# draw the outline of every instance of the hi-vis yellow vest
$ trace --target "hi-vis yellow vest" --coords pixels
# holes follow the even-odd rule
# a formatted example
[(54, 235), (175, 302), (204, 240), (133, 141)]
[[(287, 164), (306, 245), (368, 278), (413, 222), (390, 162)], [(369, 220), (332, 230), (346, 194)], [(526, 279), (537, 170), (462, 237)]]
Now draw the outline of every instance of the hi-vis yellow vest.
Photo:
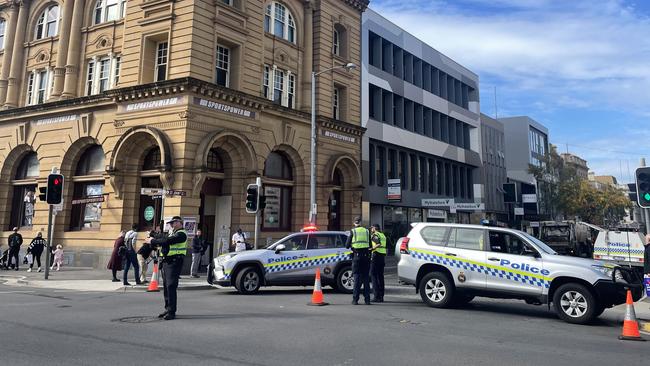
[(362, 227), (356, 227), (351, 230), (351, 234), (353, 235), (353, 238), (351, 246), (355, 249), (366, 249), (370, 247), (368, 230)]
[(376, 231), (375, 234), (378, 237), (380, 241), (379, 245), (376, 250), (377, 253), (381, 254), (386, 255), (387, 251), (387, 246), (386, 237), (382, 232)]
[(166, 256), (183, 255), (187, 254), (186, 253), (188, 237), (186, 232), (182, 229), (179, 230), (171, 234), (171, 236), (178, 235), (176, 234), (183, 232), (186, 236), (186, 241), (183, 242), (170, 245), (170, 247), (169, 251)]

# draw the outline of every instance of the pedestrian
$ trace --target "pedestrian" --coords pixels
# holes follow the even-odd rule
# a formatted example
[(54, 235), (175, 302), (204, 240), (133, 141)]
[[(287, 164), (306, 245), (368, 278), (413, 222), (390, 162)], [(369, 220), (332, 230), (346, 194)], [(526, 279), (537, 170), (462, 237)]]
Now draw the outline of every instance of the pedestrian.
[(124, 241), (126, 249), (125, 258), (125, 265), (123, 273), (123, 285), (128, 286), (132, 285), (128, 282), (127, 278), (130, 267), (133, 267), (134, 271), (134, 277), (137, 285), (142, 284), (140, 279), (139, 266), (137, 259), (136, 250), (137, 233), (138, 225), (133, 223), (132, 228), (125, 234)]
[[(140, 267), (140, 282), (144, 284), (149, 282), (146, 279), (146, 274), (148, 269), (148, 265), (153, 251), (151, 245), (145, 242), (137, 251), (137, 257), (138, 263)], [(155, 238), (160, 234), (155, 231), (151, 231), (148, 237)]]
[(54, 256), (54, 260), (52, 265), (50, 269), (53, 270), (55, 265), (57, 267), (56, 271), (59, 271), (61, 266), (63, 265), (64, 253), (62, 246), (60, 244), (56, 246), (56, 250), (53, 252)]
[(187, 250), (187, 245), (188, 237), (184, 229), (182, 218), (178, 216), (174, 216), (168, 223), (172, 226), (172, 231), (167, 237), (163, 237), (156, 239), (150, 237), (144, 240), (149, 244), (151, 244), (153, 248), (160, 247), (162, 262), (162, 275), (164, 283), (164, 289), (165, 311), (157, 316), (166, 320), (175, 319), (177, 308), (177, 290), (180, 273), (182, 269), (185, 255)]
[(202, 231), (198, 229), (195, 236), (192, 240), (191, 249), (192, 254), (191, 275), (194, 278), (199, 278), (198, 272), (200, 267), (201, 259), (204, 253), (204, 240), (202, 236)]
[(112, 271), (112, 282), (119, 282), (119, 279), (117, 277), (117, 272), (123, 269), (122, 263), (123, 261), (123, 252), (125, 252), (125, 248), (124, 239), (126, 232), (125, 230), (121, 230), (118, 237), (114, 242), (114, 247), (110, 259), (106, 268)]
[(385, 259), (387, 251), (387, 246), (386, 237), (380, 230), (379, 224), (374, 224), (370, 229), (372, 235), (371, 240), (373, 244), (372, 250), (371, 271), (370, 269), (373, 293), (373, 302), (384, 302), (384, 290), (385, 288), (384, 277)]
[(234, 235), (233, 233), (232, 240), (232, 244), (233, 244), (235, 248), (235, 252), (245, 251), (246, 249), (246, 244), (245, 242), (246, 238), (244, 234), (243, 233), (241, 228), (238, 228), (238, 229)]
[[(14, 227), (13, 232), (8, 238), (9, 254), (8, 258), (7, 267), (11, 267), (17, 271), (19, 270), (19, 258), (20, 246), (22, 245), (23, 241), (22, 235), (18, 231), (18, 227)], [(12, 263), (12, 259), (15, 259), (15, 267)]]
[(37, 237), (33, 238), (28, 247), (27, 251), (28, 255), (31, 254), (32, 258), (28, 272), (32, 272), (34, 262), (36, 262), (38, 267), (37, 272), (42, 272), (41, 265), (41, 256), (44, 250), (46, 243), (42, 237), (42, 233), (38, 231)]
[(361, 226), (361, 218), (357, 217), (354, 220), (354, 225), (346, 242), (346, 246), (349, 250), (351, 247), (353, 253), (352, 268), (354, 280), (353, 297), (352, 305), (358, 305), (361, 287), (363, 285), (364, 300), (366, 305), (371, 305), (370, 298), (369, 280), (370, 260), (370, 235), (368, 230)]

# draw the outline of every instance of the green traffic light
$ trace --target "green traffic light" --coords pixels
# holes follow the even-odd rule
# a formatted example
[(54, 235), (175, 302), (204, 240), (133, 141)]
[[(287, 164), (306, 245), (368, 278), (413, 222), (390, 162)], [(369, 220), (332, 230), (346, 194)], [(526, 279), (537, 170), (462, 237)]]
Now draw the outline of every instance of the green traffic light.
[(648, 192), (644, 194), (643, 197), (646, 201), (650, 201), (650, 192)]

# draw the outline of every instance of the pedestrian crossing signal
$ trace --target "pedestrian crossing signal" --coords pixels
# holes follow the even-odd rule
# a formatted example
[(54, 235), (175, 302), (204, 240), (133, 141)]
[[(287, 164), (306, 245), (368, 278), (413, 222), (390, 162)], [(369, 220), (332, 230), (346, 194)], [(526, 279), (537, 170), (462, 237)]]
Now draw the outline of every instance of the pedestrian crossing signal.
[(63, 189), (64, 179), (63, 175), (59, 174), (49, 174), (48, 177), (48, 181), (46, 193), (46, 199), (47, 203), (52, 205), (59, 204), (62, 202)]
[(259, 210), (264, 210), (266, 206), (266, 196), (260, 195), (259, 198)]
[(39, 200), (43, 202), (45, 202), (47, 199), (47, 187), (39, 187), (39, 192), (40, 192), (39, 196)]
[(252, 213), (254, 214), (258, 212), (259, 204), (259, 186), (256, 184), (248, 184), (246, 192), (247, 192), (246, 203), (245, 207), (247, 213)]

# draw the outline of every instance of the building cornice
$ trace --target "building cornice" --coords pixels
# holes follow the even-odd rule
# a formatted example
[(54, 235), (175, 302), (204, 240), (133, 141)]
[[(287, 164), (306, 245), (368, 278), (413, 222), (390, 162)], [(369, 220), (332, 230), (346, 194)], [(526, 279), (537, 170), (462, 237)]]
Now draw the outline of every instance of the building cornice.
[(346, 4), (353, 7), (361, 12), (365, 11), (369, 4), (369, 0), (343, 0)]

